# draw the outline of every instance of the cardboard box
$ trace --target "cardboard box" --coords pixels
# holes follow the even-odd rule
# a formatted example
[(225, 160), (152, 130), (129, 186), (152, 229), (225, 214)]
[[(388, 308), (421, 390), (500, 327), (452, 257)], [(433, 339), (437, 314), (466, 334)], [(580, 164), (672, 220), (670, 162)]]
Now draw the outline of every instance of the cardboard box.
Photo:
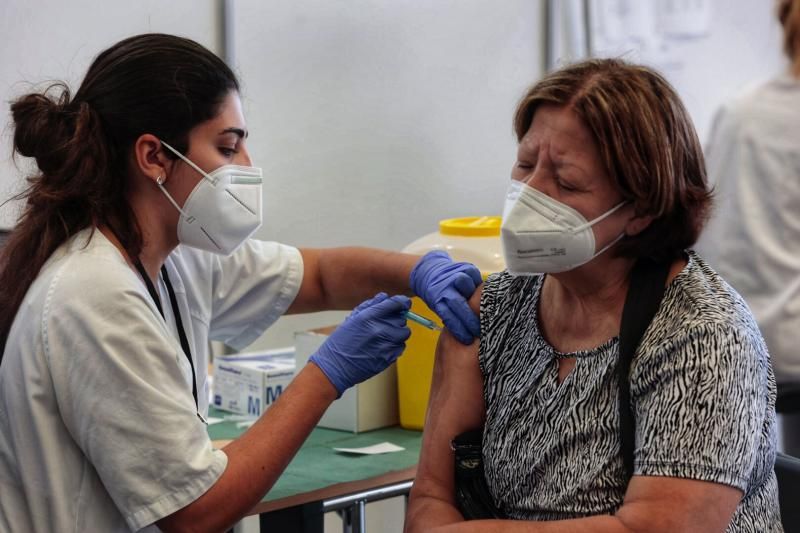
[[(370, 379), (349, 389), (337, 400), (332, 403), (319, 422), (317, 426), (348, 431), (356, 433), (398, 424), (398, 408), (396, 366), (392, 365), (386, 370)], [(295, 333), (296, 369), (302, 369), (310, 357), (322, 344), (336, 326)]]
[(295, 373), (294, 347), (289, 347), (264, 351), (235, 354), (215, 357), (213, 368), (213, 378), (212, 403), (216, 408), (234, 413), (245, 415), (259, 416), (277, 399), (293, 378)]

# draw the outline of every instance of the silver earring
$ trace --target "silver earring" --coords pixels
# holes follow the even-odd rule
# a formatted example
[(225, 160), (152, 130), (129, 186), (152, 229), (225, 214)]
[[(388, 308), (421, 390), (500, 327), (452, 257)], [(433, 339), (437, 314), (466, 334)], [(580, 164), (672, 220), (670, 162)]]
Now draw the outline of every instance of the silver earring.
[(156, 179), (156, 183), (159, 185), (161, 185), (164, 183), (165, 179), (163, 175), (159, 175)]

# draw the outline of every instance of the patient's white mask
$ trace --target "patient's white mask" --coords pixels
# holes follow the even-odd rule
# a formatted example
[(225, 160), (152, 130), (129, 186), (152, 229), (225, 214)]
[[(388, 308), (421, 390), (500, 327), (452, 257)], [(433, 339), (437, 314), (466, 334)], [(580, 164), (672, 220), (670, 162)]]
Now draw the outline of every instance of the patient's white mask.
[(584, 264), (604, 252), (624, 236), (624, 232), (600, 250), (595, 253), (595, 240), (592, 227), (621, 208), (627, 202), (622, 202), (590, 222), (576, 210), (517, 180), (512, 180), (506, 198), (501, 229), (501, 238), (506, 265), (509, 272), (515, 275), (531, 275), (564, 272)]
[(226, 164), (208, 174), (178, 151), (162, 140), (161, 143), (203, 176), (188, 197), (182, 209), (174, 200), (161, 183), (157, 184), (181, 215), (178, 225), (178, 240), (183, 244), (223, 255), (229, 255), (254, 233), (262, 224), (262, 172), (260, 168)]

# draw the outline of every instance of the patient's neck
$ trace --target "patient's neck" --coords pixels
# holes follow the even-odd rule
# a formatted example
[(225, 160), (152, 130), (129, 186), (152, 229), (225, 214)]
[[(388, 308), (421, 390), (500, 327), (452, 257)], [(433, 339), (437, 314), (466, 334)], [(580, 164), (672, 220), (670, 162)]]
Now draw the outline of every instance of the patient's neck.
[(558, 349), (563, 351), (590, 348), (618, 334), (620, 321), (629, 282), (629, 275), (634, 263), (633, 259), (619, 258), (609, 258), (603, 261), (593, 262), (570, 272), (549, 275), (545, 278), (539, 301), (539, 325), (546, 339)]
[(630, 258), (610, 257), (600, 261), (595, 261), (569, 272), (548, 275), (545, 281), (549, 295), (556, 302), (586, 307), (591, 310), (599, 311), (612, 309), (624, 303), (630, 276), (635, 260)]

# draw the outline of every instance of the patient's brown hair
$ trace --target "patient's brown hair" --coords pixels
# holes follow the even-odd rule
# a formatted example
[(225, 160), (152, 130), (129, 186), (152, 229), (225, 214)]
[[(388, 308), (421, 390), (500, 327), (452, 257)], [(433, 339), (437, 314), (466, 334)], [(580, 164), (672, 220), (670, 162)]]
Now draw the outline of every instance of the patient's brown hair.
[(531, 88), (519, 103), (514, 119), (514, 128), (519, 141), (527, 132), (540, 105), (568, 106), (572, 108), (592, 133), (599, 149), (604, 166), (624, 198), (633, 204), (636, 216), (653, 216), (653, 222), (640, 234), (623, 239), (615, 248), (618, 255), (633, 257), (650, 257), (657, 260), (673, 258), (695, 243), (709, 215), (712, 197), (708, 187), (702, 150), (690, 117), (675, 91), (663, 77), (651, 69), (616, 59), (594, 59), (571, 65), (549, 74)]

